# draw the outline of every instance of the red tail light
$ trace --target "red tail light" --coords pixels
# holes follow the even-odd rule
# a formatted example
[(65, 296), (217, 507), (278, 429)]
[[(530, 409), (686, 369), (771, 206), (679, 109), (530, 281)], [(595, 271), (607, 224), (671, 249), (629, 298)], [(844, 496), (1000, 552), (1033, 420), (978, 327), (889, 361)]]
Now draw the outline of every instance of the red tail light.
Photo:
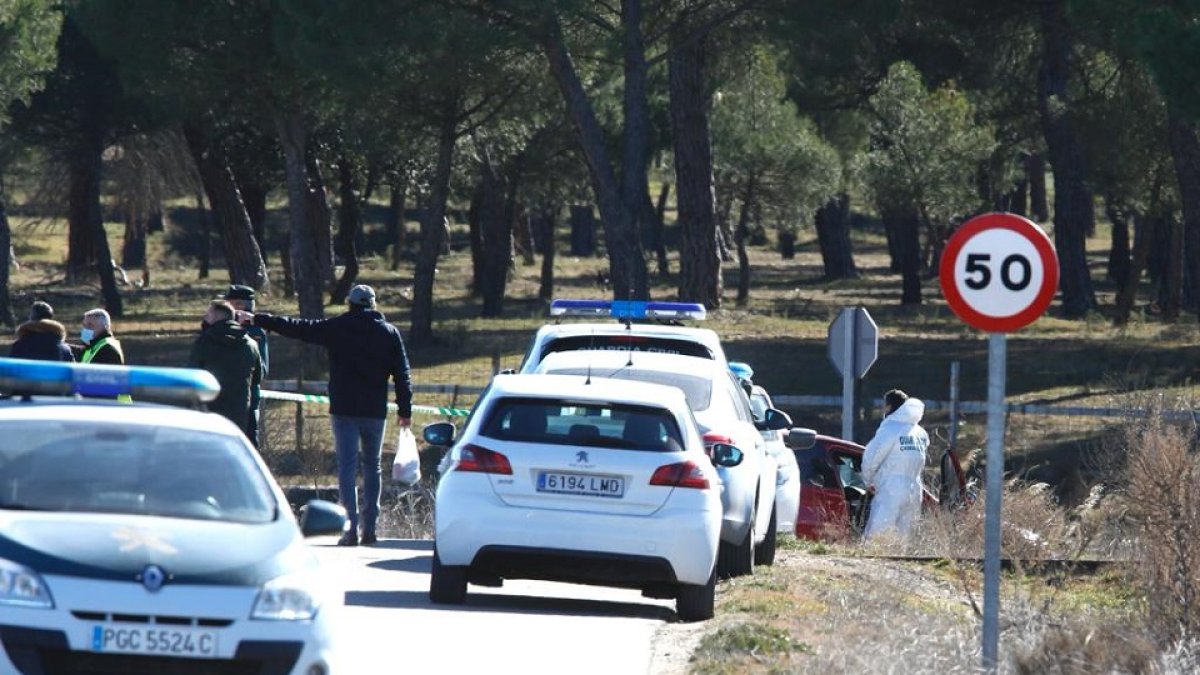
[(661, 466), (655, 471), (650, 480), (651, 485), (667, 486), (700, 489), (709, 489), (710, 485), (708, 480), (698, 466), (690, 461), (685, 461)]
[(735, 445), (733, 441), (729, 436), (716, 432), (710, 431), (703, 434), (702, 439), (706, 447), (710, 446), (717, 443), (723, 443), (731, 445)]
[(467, 444), (460, 450), (460, 459), (455, 469), (455, 471), (488, 473), (493, 474), (512, 475), (512, 470), (510, 462), (504, 455), (475, 444)]

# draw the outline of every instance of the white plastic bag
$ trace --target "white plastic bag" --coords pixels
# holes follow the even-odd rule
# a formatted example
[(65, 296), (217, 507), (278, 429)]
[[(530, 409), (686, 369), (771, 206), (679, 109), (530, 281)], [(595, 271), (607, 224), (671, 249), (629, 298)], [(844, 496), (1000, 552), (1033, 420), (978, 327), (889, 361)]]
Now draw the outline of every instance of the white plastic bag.
[(397, 439), (396, 453), (392, 469), (392, 480), (409, 485), (413, 485), (421, 480), (420, 458), (415, 437), (410, 427), (401, 427)]

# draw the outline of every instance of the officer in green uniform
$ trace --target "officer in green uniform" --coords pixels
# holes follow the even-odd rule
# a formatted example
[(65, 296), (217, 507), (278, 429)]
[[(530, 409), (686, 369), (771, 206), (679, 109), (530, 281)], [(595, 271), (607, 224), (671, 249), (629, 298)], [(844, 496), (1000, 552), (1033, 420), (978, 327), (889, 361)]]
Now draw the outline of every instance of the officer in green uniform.
[[(83, 344), (82, 348), (71, 347), (73, 352), (78, 350), (76, 356), (79, 362), (86, 364), (91, 363), (97, 364), (124, 365), (125, 359), (121, 343), (112, 333), (111, 318), (108, 312), (100, 307), (86, 311), (83, 317), (80, 338)], [(117, 400), (127, 402), (132, 400), (130, 396), (123, 394), (117, 396)]]

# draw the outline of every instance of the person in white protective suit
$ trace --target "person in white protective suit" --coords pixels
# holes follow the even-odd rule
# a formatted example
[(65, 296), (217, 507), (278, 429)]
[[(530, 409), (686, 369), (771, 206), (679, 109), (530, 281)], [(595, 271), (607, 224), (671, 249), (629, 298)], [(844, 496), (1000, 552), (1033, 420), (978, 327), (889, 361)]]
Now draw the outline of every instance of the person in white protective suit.
[(930, 442), (926, 432), (919, 424), (924, 412), (924, 402), (907, 396), (903, 391), (895, 389), (887, 392), (884, 399), (887, 413), (863, 455), (862, 470), (864, 482), (875, 492), (864, 537), (869, 538), (887, 532), (906, 537), (919, 514), (922, 502), (921, 474), (926, 462), (926, 450)]

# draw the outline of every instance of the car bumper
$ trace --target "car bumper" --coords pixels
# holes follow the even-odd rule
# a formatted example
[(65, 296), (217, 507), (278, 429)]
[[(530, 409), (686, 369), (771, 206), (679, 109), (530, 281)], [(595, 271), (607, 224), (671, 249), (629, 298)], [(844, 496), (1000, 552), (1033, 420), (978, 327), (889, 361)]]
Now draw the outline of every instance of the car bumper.
[[(264, 621), (248, 619), (258, 589), (221, 587), (167, 587), (152, 595), (139, 585), (48, 576), (46, 580), (56, 601), (53, 609), (4, 607), (0, 619), (0, 672), (36, 675), (84, 671), (97, 674), (139, 675), (143, 673), (215, 673), (230, 672), (280, 675), (339, 674), (338, 661), (331, 625), (336, 624), (335, 607), (323, 606), (312, 621)], [(215, 649), (208, 655), (135, 654), (97, 648), (96, 631), (144, 631), (157, 629), (201, 632), (215, 639)]]
[[(561, 569), (571, 557), (580, 561), (624, 557), (632, 561), (645, 561), (649, 571), (655, 564), (648, 561), (660, 560), (680, 584), (706, 584), (715, 561), (720, 523), (720, 508), (714, 498), (704, 510), (672, 508), (669, 504), (649, 517), (510, 507), (490, 498), (457, 498), (438, 501), (436, 517), (436, 547), (442, 565), (487, 567), (489, 572), (503, 566), (513, 578), (534, 578), (637, 587), (636, 579), (609, 578), (595, 571), (596, 565), (581, 563), (578, 570)], [(527, 574), (516, 573), (514, 566), (525, 556), (549, 561), (528, 564)], [(648, 571), (648, 576), (660, 577), (663, 573)], [(664, 581), (654, 577), (647, 582)], [(510, 562), (497, 563), (498, 557)]]

